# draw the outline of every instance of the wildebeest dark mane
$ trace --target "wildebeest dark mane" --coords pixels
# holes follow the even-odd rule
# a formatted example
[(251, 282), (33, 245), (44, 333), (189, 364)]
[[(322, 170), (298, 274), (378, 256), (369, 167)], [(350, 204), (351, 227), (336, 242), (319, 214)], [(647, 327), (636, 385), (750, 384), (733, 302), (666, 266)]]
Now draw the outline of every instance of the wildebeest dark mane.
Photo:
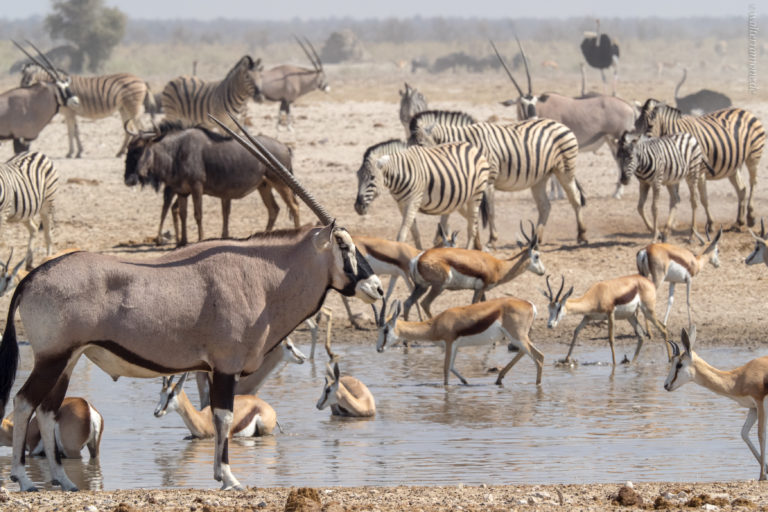
[(164, 120), (157, 126), (157, 135), (154, 139), (154, 142), (158, 142), (163, 139), (166, 135), (192, 128), (195, 128), (205, 133), (208, 138), (215, 142), (220, 142), (232, 140), (232, 137), (215, 132), (201, 125), (194, 125), (182, 122), (183, 121), (168, 121)]

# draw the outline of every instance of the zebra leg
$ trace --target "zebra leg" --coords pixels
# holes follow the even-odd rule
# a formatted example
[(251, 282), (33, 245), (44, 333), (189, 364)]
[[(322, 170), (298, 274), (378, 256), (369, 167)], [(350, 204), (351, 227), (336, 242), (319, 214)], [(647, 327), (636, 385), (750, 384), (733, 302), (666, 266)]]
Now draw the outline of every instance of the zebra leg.
[(738, 199), (737, 219), (735, 224), (732, 229), (737, 231), (741, 231), (745, 224), (746, 206), (746, 187), (738, 169), (734, 173), (729, 176), (729, 180), (736, 191)]
[(432, 245), (434, 248), (448, 240), (449, 227), (448, 222), (450, 214), (442, 214), (440, 218)]
[(34, 268), (33, 261), (33, 252), (32, 247), (34, 238), (38, 228), (37, 224), (30, 218), (27, 218), (23, 221), (29, 232), (29, 236), (27, 248), (26, 259), (26, 270), (31, 270)]
[(420, 198), (414, 198), (406, 205), (399, 205), (403, 219), (396, 240), (399, 242), (404, 242), (407, 237), (407, 233), (410, 229), (414, 239), (414, 244), (417, 249), (422, 249), (421, 241), (416, 223), (415, 217), (418, 210), (418, 205), (420, 202)]
[(686, 180), (689, 191), (690, 201), (692, 214), (691, 227), (688, 243), (692, 242), (694, 237), (701, 243), (703, 244), (704, 240), (698, 232), (696, 225), (696, 212), (698, 205), (698, 190), (696, 186), (697, 177), (689, 176)]
[(757, 177), (759, 158), (749, 158), (746, 163), (749, 174), (749, 193), (747, 203), (747, 225), (752, 228), (755, 224), (755, 220), (753, 201), (753, 195), (755, 191), (757, 183)]
[(478, 211), (479, 205), (473, 202), (469, 208), (461, 209), (460, 214), (467, 220), (467, 240), (465, 248), (470, 249), (474, 245), (475, 249), (480, 250), (483, 248), (478, 233)]
[(707, 220), (705, 226), (705, 232), (709, 233), (713, 230), (714, 222), (710, 210), (709, 206), (706, 179), (703, 172), (698, 179), (697, 186), (701, 203), (706, 215)]
[(488, 216), (489, 238), (488, 243), (491, 248), (495, 250), (498, 237), (495, 224), (495, 187), (489, 183), (486, 190), (486, 195), (488, 207)]
[(680, 202), (679, 187), (679, 183), (667, 186), (670, 198), (669, 199), (669, 209), (668, 218), (665, 226), (664, 235), (663, 235), (665, 239), (670, 235), (674, 225), (674, 219), (676, 214), (676, 210)]
[(68, 152), (65, 158), (72, 158), (75, 154), (74, 142), (77, 141), (78, 151), (76, 156), (78, 159), (81, 155), (82, 149), (79, 137), (79, 132), (74, 113), (69, 109), (64, 109), (63, 111), (67, 128), (68, 138)]
[(531, 189), (531, 192), (536, 203), (539, 214), (536, 229), (539, 241), (543, 243), (544, 240), (543, 233), (551, 208), (550, 202), (547, 196), (546, 190), (547, 180), (545, 179), (535, 184)]
[(620, 164), (616, 157), (618, 146), (617, 141), (610, 136), (605, 136), (604, 139), (606, 143), (609, 147), (613, 158), (617, 165), (618, 177), (616, 187), (612, 197), (615, 199), (622, 199), (624, 188), (624, 186), (621, 182), (621, 175), (622, 173)]
[[(658, 222), (658, 201), (660, 194), (660, 184), (654, 182), (652, 189), (652, 201), (651, 210), (653, 222), (652, 229), (652, 241), (656, 243), (659, 239)], [(672, 201), (670, 198), (670, 202)]]
[(50, 201), (46, 201), (41, 207), (40, 213), (42, 228), (43, 226), (44, 237), (46, 245), (46, 256), (49, 257), (52, 253), (52, 241), (51, 232), (53, 225), (53, 212), (54, 214), (53, 203)]
[(229, 237), (228, 232), (228, 228), (229, 218), (231, 211), (231, 199), (221, 198), (222, 218), (222, 233), (221, 237), (225, 239)]
[(584, 244), (588, 243), (586, 236), (586, 228), (583, 220), (582, 207), (582, 203), (583, 199), (582, 194), (578, 187), (573, 173), (560, 172), (556, 171), (555, 174), (560, 182), (575, 213), (577, 225), (577, 243)]
[(653, 232), (653, 228), (647, 218), (644, 208), (650, 188), (650, 185), (644, 182), (639, 182), (639, 195), (637, 208), (638, 212), (645, 224), (647, 229)]

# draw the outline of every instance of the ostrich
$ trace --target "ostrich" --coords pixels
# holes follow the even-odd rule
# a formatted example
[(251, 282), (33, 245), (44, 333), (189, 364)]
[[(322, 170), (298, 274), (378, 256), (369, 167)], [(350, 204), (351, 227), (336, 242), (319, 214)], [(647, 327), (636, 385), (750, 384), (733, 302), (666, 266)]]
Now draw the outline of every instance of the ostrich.
[(696, 92), (682, 97), (678, 97), (679, 91), (687, 76), (687, 69), (684, 68), (682, 78), (675, 88), (674, 95), (677, 107), (683, 114), (700, 115), (732, 106), (730, 98), (722, 93), (708, 89), (702, 89)]
[(618, 74), (618, 67), (619, 49), (617, 44), (606, 34), (600, 32), (600, 21), (596, 19), (596, 32), (584, 32), (584, 38), (581, 44), (581, 49), (587, 63), (592, 67), (600, 70), (605, 89), (606, 80), (604, 70), (613, 66), (613, 95), (616, 96), (616, 85)]

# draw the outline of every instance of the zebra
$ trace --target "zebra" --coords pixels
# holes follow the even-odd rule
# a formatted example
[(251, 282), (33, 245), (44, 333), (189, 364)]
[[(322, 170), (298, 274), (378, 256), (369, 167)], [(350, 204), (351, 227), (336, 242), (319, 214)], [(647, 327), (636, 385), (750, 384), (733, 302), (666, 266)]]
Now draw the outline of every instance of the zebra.
[(37, 152), (23, 152), (14, 156), (4, 163), (0, 163), (0, 229), (4, 220), (11, 222), (24, 222), (29, 232), (26, 259), (26, 268), (30, 271), (33, 267), (32, 243), (38, 228), (34, 218), (38, 213), (42, 222), (46, 244), (46, 255), (50, 256), (52, 252), (51, 241), (51, 227), (53, 220), (53, 201), (58, 185), (58, 173), (52, 161), (44, 154)]
[[(153, 96), (147, 83), (135, 75), (126, 73), (92, 76), (70, 75), (71, 83), (70, 88), (80, 101), (78, 109), (62, 107), (60, 111), (64, 115), (67, 125), (69, 148), (67, 158), (75, 157), (80, 158), (83, 151), (76, 116), (94, 119), (105, 118), (117, 110), (121, 117), (125, 133), (123, 142), (116, 156), (124, 154), (131, 136), (128, 125), (133, 124), (133, 131), (141, 130), (140, 116), (145, 99)], [(22, 69), (21, 87), (27, 87), (38, 82), (53, 82), (54, 78), (45, 69), (34, 63), (27, 63)], [(77, 143), (76, 155), (73, 141)], [(59, 70), (60, 74), (67, 76), (65, 72)]]
[[(575, 212), (577, 224), (577, 239), (579, 243), (587, 243), (586, 232), (581, 210), (586, 204), (585, 196), (575, 177), (575, 160), (578, 153), (578, 143), (572, 131), (561, 123), (548, 119), (537, 118), (506, 125), (487, 123), (469, 123), (471, 117), (454, 112), (428, 111), (415, 115), (411, 122), (409, 143), (428, 145), (462, 141), (467, 141), (481, 149), (492, 167), (489, 185), (500, 191), (516, 191), (530, 188), (537, 206), (539, 214), (536, 232), (541, 241), (551, 207), (546, 191), (546, 183), (553, 174), (562, 185)], [(498, 239), (494, 219), (493, 190), (489, 189), (490, 236), (489, 243), (493, 247)]]
[[(646, 101), (635, 124), (635, 132), (658, 136), (682, 132), (687, 132), (695, 137), (708, 164), (707, 180), (719, 180), (727, 177), (736, 191), (738, 199), (737, 215), (735, 229), (741, 231), (746, 223), (751, 228), (755, 223), (753, 196), (757, 183), (757, 170), (765, 143), (765, 130), (757, 117), (747, 110), (735, 107), (720, 110), (697, 117), (683, 114), (677, 109), (651, 98)], [(747, 199), (747, 191), (739, 170), (745, 163), (749, 172), (749, 194)], [(712, 226), (709, 219), (705, 230), (710, 233)]]
[(162, 106), (165, 112), (165, 119), (172, 121), (180, 121), (211, 128), (219, 127), (211, 121), (208, 116), (210, 114), (234, 126), (229, 119), (228, 111), (239, 115), (244, 114), (248, 98), (259, 102), (263, 101), (261, 72), (264, 70), (260, 59), (254, 60), (247, 55), (241, 58), (222, 80), (213, 82), (206, 82), (196, 77), (184, 76), (178, 77), (167, 83), (162, 92)]
[[(653, 243), (657, 242), (659, 238), (657, 219), (658, 215), (658, 197), (662, 185), (667, 187), (670, 197), (669, 215), (662, 235), (665, 239), (673, 223), (676, 208), (680, 201), (679, 184), (681, 180), (685, 180), (689, 189), (692, 217), (690, 237), (694, 236), (703, 243), (703, 239), (696, 229), (697, 192), (707, 216), (707, 222), (711, 224), (706, 185), (706, 172), (707, 164), (696, 138), (687, 132), (657, 137), (649, 137), (645, 135), (624, 132), (619, 140), (616, 158), (620, 162), (622, 184), (626, 185), (634, 173), (640, 184), (638, 211), (647, 228), (653, 233)], [(648, 193), (653, 188), (652, 210), (653, 226), (647, 219), (644, 208)]]
[(358, 188), (355, 209), (359, 215), (365, 215), (371, 203), (378, 195), (382, 185), (388, 189), (396, 201), (403, 217), (396, 241), (404, 242), (410, 228), (416, 248), (423, 249), (415, 217), (417, 212), (441, 216), (440, 223), (445, 230), (449, 214), (457, 210), (467, 221), (467, 249), (474, 243), (476, 248), (481, 248), (477, 222), (479, 209), (485, 221), (487, 214), (485, 195), (490, 174), (490, 165), (477, 147), (465, 142), (454, 143), (425, 148), (417, 146), (409, 147), (401, 140), (391, 140), (368, 147), (364, 155), (362, 164), (357, 172)]
[(401, 99), (400, 104), (399, 116), (406, 132), (406, 139), (410, 134), (410, 119), (416, 114), (428, 110), (427, 102), (422, 93), (405, 82), (405, 90), (399, 90)]

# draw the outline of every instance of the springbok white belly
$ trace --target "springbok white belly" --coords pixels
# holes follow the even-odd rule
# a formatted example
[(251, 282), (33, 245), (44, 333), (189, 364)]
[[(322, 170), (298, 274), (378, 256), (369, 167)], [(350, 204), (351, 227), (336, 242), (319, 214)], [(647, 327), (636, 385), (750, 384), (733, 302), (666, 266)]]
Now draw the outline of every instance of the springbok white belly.
[(491, 324), (487, 329), (479, 333), (467, 336), (462, 336), (456, 339), (454, 343), (454, 347), (477, 346), (481, 346), (488, 345), (494, 342), (500, 341), (504, 339), (504, 335), (501, 323), (497, 321)]
[(471, 289), (475, 290), (483, 288), (484, 283), (481, 279), (471, 276), (463, 274), (451, 268), (446, 285), (446, 289), (451, 290), (456, 290)]
[(665, 278), (666, 282), (683, 283), (687, 282), (690, 277), (690, 275), (687, 269), (681, 265), (674, 261), (670, 261)]
[(614, 308), (614, 317), (617, 319), (626, 319), (634, 315), (640, 303), (640, 296), (637, 292), (635, 296), (629, 303), (623, 305), (619, 305)]
[(248, 424), (246, 427), (239, 431), (232, 433), (233, 437), (252, 437), (256, 435), (264, 429), (264, 425), (260, 414), (256, 414)]

